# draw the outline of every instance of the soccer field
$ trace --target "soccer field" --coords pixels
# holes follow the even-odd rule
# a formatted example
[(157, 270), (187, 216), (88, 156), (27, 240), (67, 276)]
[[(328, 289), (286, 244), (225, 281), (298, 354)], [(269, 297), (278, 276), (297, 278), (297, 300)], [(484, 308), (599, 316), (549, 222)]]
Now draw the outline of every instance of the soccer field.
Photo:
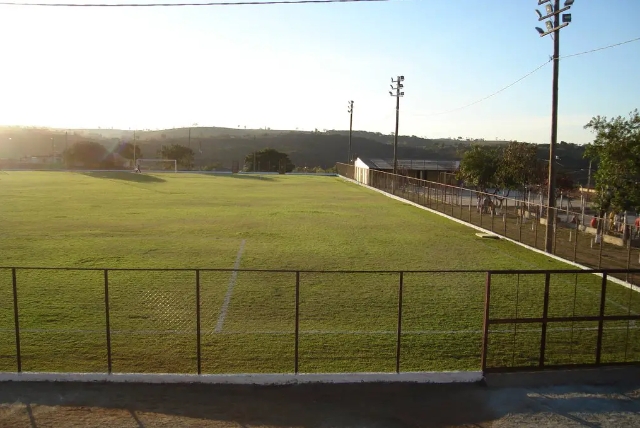
[[(365, 270), (566, 269), (570, 266), (503, 240), (480, 240), (475, 230), (335, 177), (174, 174), (27, 172), (0, 172), (0, 244), (3, 267), (143, 268), (208, 269)], [(398, 273), (300, 273), (300, 372), (395, 371), (398, 292)], [(295, 305), (295, 272), (200, 272), (203, 373), (293, 372)], [(124, 271), (109, 271), (110, 328), (114, 372), (192, 373), (196, 371), (196, 304), (194, 271)], [(17, 270), (23, 371), (106, 372), (104, 278), (103, 271)], [(485, 273), (405, 273), (401, 370), (479, 370)], [(551, 308), (555, 316), (596, 315), (599, 308), (599, 277), (585, 275), (554, 279)], [(494, 313), (512, 317), (516, 299), (521, 315), (540, 316), (544, 275), (526, 278), (506, 277), (497, 282), (492, 302)], [(0, 371), (15, 371), (15, 344), (11, 270), (0, 270)], [(564, 362), (570, 345), (573, 359), (590, 358), (594, 329), (577, 331), (559, 326), (549, 337), (549, 357)], [(537, 361), (535, 327), (513, 334), (513, 326), (505, 326), (504, 343), (493, 347), (515, 349), (497, 357)], [(608, 289), (607, 314), (640, 313), (640, 300), (634, 292), (612, 283)], [(640, 355), (640, 337), (634, 325), (623, 322), (611, 327), (610, 342), (626, 340), (625, 355), (637, 360)], [(612, 344), (611, 353), (623, 352)]]

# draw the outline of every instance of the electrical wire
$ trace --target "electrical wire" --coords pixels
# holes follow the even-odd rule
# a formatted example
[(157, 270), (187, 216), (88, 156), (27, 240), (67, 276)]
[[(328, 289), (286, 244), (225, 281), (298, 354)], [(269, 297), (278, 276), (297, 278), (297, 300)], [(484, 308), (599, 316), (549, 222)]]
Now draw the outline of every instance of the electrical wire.
[(549, 60), (528, 73), (517, 80), (495, 92), (491, 94), (473, 102), (463, 106), (449, 110), (436, 113), (426, 114), (414, 114), (414, 116), (433, 116), (446, 114), (467, 108), (477, 104), (486, 100), (506, 90), (528, 77), (544, 67), (552, 61)]
[(0, 5), (11, 6), (26, 6), (49, 7), (174, 7), (197, 6), (245, 6), (268, 5), (305, 4), (351, 3), (395, 2), (398, 1), (412, 1), (410, 0), (270, 0), (266, 1), (210, 2), (206, 3), (151, 3), (147, 4), (141, 3), (97, 4), (52, 3), (38, 3), (16, 2), (0, 2)]
[[(491, 94), (473, 102), (457, 108), (440, 112), (427, 114), (415, 114), (407, 113), (410, 115), (427, 117), (441, 115), (450, 113), (470, 107), (495, 96), (530, 76), (550, 63), (554, 59), (551, 57), (548, 61), (542, 64), (533, 70), (512, 83)], [(586, 51), (558, 57), (561, 60), (573, 57), (592, 53), (634, 42), (640, 41), (640, 37), (629, 40)]]
[(640, 41), (640, 37), (637, 38), (618, 43), (611, 45), (582, 52), (559, 57), (559, 59), (564, 59), (572, 57), (578, 56), (595, 52), (611, 48), (630, 43), (638, 41)]

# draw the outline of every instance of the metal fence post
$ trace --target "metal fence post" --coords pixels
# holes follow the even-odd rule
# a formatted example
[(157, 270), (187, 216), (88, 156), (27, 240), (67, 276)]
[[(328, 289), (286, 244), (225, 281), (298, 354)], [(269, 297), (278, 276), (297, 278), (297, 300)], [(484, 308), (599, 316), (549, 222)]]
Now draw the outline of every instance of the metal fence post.
[(504, 235), (506, 238), (507, 234), (507, 229), (508, 209), (508, 200), (506, 197), (504, 200), (505, 204), (503, 216), (504, 228)]
[(463, 213), (462, 194), (462, 188), (459, 188), (458, 191), (458, 200), (459, 204), (460, 212), (459, 218), (462, 220)]
[(397, 333), (396, 360), (396, 373), (400, 373), (400, 366), (401, 346), (402, 324), (402, 315), (403, 293), (403, 273), (405, 272), (400, 272), (399, 282), (398, 299), (398, 310)]
[(296, 273), (295, 298), (295, 339), (294, 362), (294, 373), (297, 374), (299, 373), (299, 305), (300, 277), (300, 273), (298, 270)]
[[(628, 230), (626, 230), (627, 242), (628, 251), (627, 258), (627, 265), (626, 269), (628, 270), (630, 269), (631, 259), (631, 236), (632, 232), (631, 227), (632, 226), (628, 225), (624, 227)], [(629, 282), (629, 272), (627, 272), (626, 275), (626, 282)]]
[(21, 352), (20, 341), (19, 313), (18, 306), (17, 285), (17, 281), (16, 268), (12, 268), (12, 280), (13, 296), (14, 318), (15, 332), (16, 354), (17, 372), (21, 372), (22, 370)]
[(112, 358), (111, 341), (110, 318), (109, 295), (109, 290), (108, 271), (106, 268), (104, 271), (104, 289), (105, 311), (106, 342), (107, 350), (107, 358), (108, 374), (112, 374)]
[(596, 364), (601, 364), (601, 359), (602, 343), (604, 322), (603, 318), (605, 315), (606, 293), (607, 281), (607, 274), (605, 271), (602, 276), (601, 291), (600, 308), (599, 312), (598, 331), (596, 353)]
[(579, 233), (579, 225), (577, 221), (576, 224), (576, 229), (574, 242), (573, 261), (574, 262), (578, 261), (577, 260), (577, 252)]
[(539, 367), (543, 367), (545, 363), (546, 341), (547, 324), (548, 312), (549, 301), (550, 281), (550, 273), (547, 272), (545, 275), (545, 287), (544, 294), (543, 311), (542, 320), (541, 339), (540, 346)]
[(483, 333), (483, 337), (481, 359), (481, 368), (484, 374), (487, 367), (488, 342), (489, 328), (490, 306), (491, 273), (489, 270), (486, 275), (485, 294), (485, 305), (484, 312)]
[(553, 235), (554, 233), (553, 240), (553, 246), (552, 250), (553, 254), (556, 254), (557, 239), (558, 231), (558, 212), (555, 206), (552, 210), (553, 214), (553, 223), (554, 221), (553, 228)]
[(469, 191), (469, 203), (468, 208), (469, 222), (471, 225), (472, 221), (472, 217), (471, 214), (472, 206), (471, 208), (473, 197), (473, 190)]
[(495, 218), (494, 211), (494, 207), (492, 204), (490, 207), (491, 213), (490, 211), (491, 225), (491, 231), (494, 232), (494, 216)]
[(198, 268), (195, 272), (196, 276), (196, 323), (197, 355), (197, 371), (198, 375), (202, 375), (202, 369), (201, 346), (201, 304), (200, 299), (201, 295), (200, 290), (200, 271)]
[(519, 242), (522, 242), (522, 228), (525, 215), (524, 216), (524, 211), (522, 205), (520, 205), (518, 216), (518, 221), (519, 219), (518, 226), (519, 229), (518, 234), (519, 232), (518, 238)]
[(600, 228), (600, 243), (599, 250), (598, 265), (598, 269), (601, 269), (602, 263), (602, 256), (604, 241), (604, 232), (605, 224), (604, 217), (600, 222), (601, 227)]

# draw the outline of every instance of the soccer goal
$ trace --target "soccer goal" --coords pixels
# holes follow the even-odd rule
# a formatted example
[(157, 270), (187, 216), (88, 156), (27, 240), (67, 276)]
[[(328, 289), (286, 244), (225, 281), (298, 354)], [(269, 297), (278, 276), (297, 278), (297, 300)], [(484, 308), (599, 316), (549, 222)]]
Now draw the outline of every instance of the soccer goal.
[(177, 173), (177, 161), (170, 159), (137, 159), (136, 164), (141, 171), (161, 171), (172, 170)]

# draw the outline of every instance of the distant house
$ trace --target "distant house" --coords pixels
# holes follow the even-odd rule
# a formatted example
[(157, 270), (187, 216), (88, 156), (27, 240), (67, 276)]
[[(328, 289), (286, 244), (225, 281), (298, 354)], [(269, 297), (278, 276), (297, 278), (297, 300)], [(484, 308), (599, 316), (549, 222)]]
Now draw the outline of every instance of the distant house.
[[(397, 164), (398, 174), (414, 178), (437, 182), (444, 182), (443, 177), (447, 174), (454, 174), (459, 168), (460, 161), (442, 161), (419, 159), (398, 159)], [(393, 159), (371, 159), (357, 158), (354, 164), (356, 169), (355, 173), (357, 181), (368, 184), (370, 180), (370, 171), (375, 170), (389, 173), (393, 173)]]

